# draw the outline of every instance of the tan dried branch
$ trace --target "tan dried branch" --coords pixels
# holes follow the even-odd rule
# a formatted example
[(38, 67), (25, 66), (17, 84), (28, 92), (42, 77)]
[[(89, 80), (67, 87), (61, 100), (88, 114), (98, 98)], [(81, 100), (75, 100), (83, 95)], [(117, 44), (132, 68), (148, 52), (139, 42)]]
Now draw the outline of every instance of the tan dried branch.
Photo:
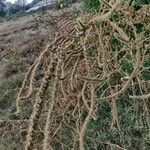
[(43, 99), (46, 91), (49, 85), (49, 81), (52, 79), (54, 71), (55, 71), (55, 63), (53, 63), (52, 66), (49, 66), (47, 71), (45, 75), (45, 78), (40, 87), (37, 94), (36, 93), (36, 98), (35, 103), (33, 109), (33, 110), (30, 121), (28, 132), (26, 139), (27, 140), (26, 143), (25, 148), (26, 150), (30, 150), (33, 149), (33, 139), (35, 135), (35, 131), (37, 126), (39, 117), (41, 113), (41, 111), (43, 104)]
[(50, 122), (51, 114), (55, 103), (55, 99), (56, 89), (58, 81), (58, 73), (61, 61), (58, 59), (57, 64), (55, 71), (55, 78), (53, 88), (52, 95), (50, 99), (48, 100), (50, 101), (49, 106), (48, 112), (47, 116), (46, 123), (44, 131), (44, 135), (43, 146), (43, 150), (48, 150), (53, 148), (49, 145), (48, 139), (49, 141), (49, 137), (50, 129), (49, 130)]

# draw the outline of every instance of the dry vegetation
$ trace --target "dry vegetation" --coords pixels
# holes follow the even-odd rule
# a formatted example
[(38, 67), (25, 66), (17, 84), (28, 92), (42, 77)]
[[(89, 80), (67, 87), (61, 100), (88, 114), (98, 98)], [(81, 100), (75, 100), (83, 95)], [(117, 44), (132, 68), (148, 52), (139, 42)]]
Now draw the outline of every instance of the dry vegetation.
[[(104, 3), (99, 14), (89, 14), (80, 16), (77, 20), (71, 13), (63, 13), (58, 15), (53, 21), (55, 21), (51, 35), (52, 37), (45, 42), (39, 49), (31, 47), (30, 51), (26, 57), (21, 56), (21, 60), (24, 64), (26, 59), (30, 60), (30, 67), (25, 66), (28, 70), (25, 75), (20, 77), (14, 76), (10, 73), (11, 78), (7, 78), (0, 82), (0, 87), (5, 86), (6, 79), (9, 86), (2, 91), (0, 101), (2, 113), (0, 112), (2, 118), (0, 121), (0, 127), (1, 149), (17, 149), (21, 150), (25, 148), (27, 150), (39, 149), (48, 150), (68, 150), (72, 149), (77, 150), (126, 150), (146, 150), (150, 149), (150, 77), (150, 36), (150, 7), (146, 6), (136, 12), (126, 3), (115, 3), (111, 5)], [(21, 53), (15, 53), (14, 48), (9, 46), (10, 50), (6, 55), (12, 52), (16, 54), (14, 62), (16, 63)], [(6, 38), (10, 36), (13, 27), (8, 24), (8, 28)], [(11, 99), (12, 92), (17, 93), (9, 104), (6, 103), (7, 97)], [(20, 31), (25, 35), (31, 34), (30, 29)], [(22, 21), (31, 24), (32, 18), (31, 21)], [(42, 28), (37, 31), (43, 33)], [(15, 49), (21, 46), (16, 44)], [(15, 26), (22, 23), (18, 21)], [(1, 36), (5, 37), (6, 31)], [(2, 26), (0, 30), (6, 29)], [(44, 38), (48, 36), (44, 33)], [(20, 72), (24, 72), (19, 67)], [(34, 37), (38, 37), (37, 33)], [(24, 53), (29, 49), (27, 48)], [(13, 88), (20, 87), (17, 89)]]

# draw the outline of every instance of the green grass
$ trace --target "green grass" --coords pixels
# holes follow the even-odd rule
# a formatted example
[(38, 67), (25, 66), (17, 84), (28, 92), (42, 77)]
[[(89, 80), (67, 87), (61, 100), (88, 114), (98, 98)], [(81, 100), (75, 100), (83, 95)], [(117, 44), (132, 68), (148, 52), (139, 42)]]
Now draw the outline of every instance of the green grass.
[(83, 0), (84, 8), (86, 11), (90, 12), (94, 11), (95, 12), (96, 11), (97, 13), (100, 9), (100, 0), (93, 0), (95, 1), (91, 0)]
[[(96, 150), (109, 149), (111, 148), (107, 145), (103, 143), (108, 142), (109, 142), (113, 144), (117, 144), (121, 146), (124, 145), (126, 149), (131, 150), (138, 150), (136, 149), (143, 150), (148, 150), (150, 147), (149, 136), (149, 132), (150, 132), (146, 121), (144, 109), (138, 110), (137, 114), (136, 112), (136, 108), (133, 103), (129, 103), (127, 100), (123, 99), (117, 102), (118, 109), (118, 113), (119, 123), (121, 128), (120, 132), (115, 124), (113, 129), (110, 128), (112, 118), (110, 105), (107, 103), (100, 104), (98, 112), (98, 118), (96, 121), (92, 120), (89, 125), (87, 131), (86, 136), (86, 140), (85, 149), (88, 150)], [(139, 104), (140, 108), (141, 109), (142, 103), (143, 102), (136, 102)]]
[(11, 107), (14, 102), (15, 102), (17, 89), (20, 85), (22, 83), (23, 75), (21, 74), (22, 75), (18, 75), (12, 76), (8, 78), (4, 78), (0, 80), (0, 116), (3, 116), (5, 111), (6, 111)]

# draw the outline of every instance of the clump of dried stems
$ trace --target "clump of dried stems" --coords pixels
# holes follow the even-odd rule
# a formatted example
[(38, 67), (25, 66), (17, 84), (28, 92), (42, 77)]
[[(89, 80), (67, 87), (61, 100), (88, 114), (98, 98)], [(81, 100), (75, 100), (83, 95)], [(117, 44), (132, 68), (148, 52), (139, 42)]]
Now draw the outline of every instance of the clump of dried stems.
[[(112, 118), (112, 127), (117, 123), (118, 130), (121, 131), (119, 124), (116, 103), (120, 96), (125, 95), (132, 86), (137, 85), (142, 88), (139, 95), (134, 95), (134, 92), (127, 96), (131, 99), (140, 99), (144, 101), (149, 99), (150, 95), (146, 89), (147, 84), (140, 73), (144, 70), (143, 63), (147, 56), (146, 47), (148, 44), (148, 38), (144, 37), (145, 32), (150, 29), (148, 24), (144, 23), (144, 18), (146, 21), (146, 14), (142, 21), (146, 28), (144, 32), (138, 33), (137, 32), (134, 25), (137, 16), (133, 13), (132, 9), (127, 3), (120, 3), (118, 2), (113, 5), (109, 5), (109, 9), (104, 3), (102, 15), (97, 14), (90, 16), (90, 22), (87, 16), (83, 16), (80, 20), (76, 21), (70, 17), (65, 16), (58, 21), (58, 32), (56, 33), (55, 40), (49, 43), (33, 64), (29, 69), (26, 75), (17, 97), (16, 103), (17, 109), (17, 113), (20, 113), (22, 105), (21, 104), (23, 100), (33, 97), (34, 101), (34, 105), (32, 114), (30, 118), (29, 128), (27, 134), (25, 146), (26, 150), (33, 150), (37, 145), (35, 138), (37, 138), (36, 131), (39, 125), (39, 121), (44, 105), (47, 101), (47, 97), (43, 97), (49, 89), (51, 93), (48, 99), (48, 107), (47, 112), (43, 115), (45, 120), (45, 126), (43, 129), (43, 140), (40, 141), (40, 145), (43, 150), (55, 149), (55, 142), (63, 149), (63, 138), (60, 131), (69, 126), (77, 135), (72, 144), (72, 149), (76, 149), (85, 150), (85, 137), (89, 122), (97, 116), (96, 112), (99, 103), (103, 103), (105, 101), (109, 102), (111, 108)], [(45, 54), (50, 56), (48, 62), (49, 62), (48, 67), (42, 69), (46, 71), (41, 84), (37, 91), (36, 96), (33, 96), (34, 82), (35, 75), (39, 71), (39, 67), (43, 62)], [(129, 73), (122, 69), (123, 62), (129, 55), (132, 59), (130, 61), (133, 66), (132, 72)], [(101, 95), (97, 95), (96, 92), (97, 87), (102, 87)], [(119, 41), (120, 45), (111, 42), (114, 38)], [(129, 27), (133, 29), (131, 33), (127, 33), (126, 28)], [(142, 15), (146, 13), (145, 8), (137, 15)], [(120, 19), (116, 21), (113, 17), (115, 13)], [(22, 95), (25, 88), (28, 89), (25, 96)], [(125, 14), (128, 12), (129, 16), (120, 16), (120, 14)], [(104, 84), (107, 84), (107, 88), (102, 88)], [(129, 17), (133, 18), (129, 23)], [(116, 73), (120, 75), (120, 77), (116, 77)], [(50, 90), (49, 86), (53, 86)], [(130, 34), (133, 34), (132, 38)], [(27, 81), (29, 84), (27, 87)], [(114, 146), (121, 147), (116, 145)]]

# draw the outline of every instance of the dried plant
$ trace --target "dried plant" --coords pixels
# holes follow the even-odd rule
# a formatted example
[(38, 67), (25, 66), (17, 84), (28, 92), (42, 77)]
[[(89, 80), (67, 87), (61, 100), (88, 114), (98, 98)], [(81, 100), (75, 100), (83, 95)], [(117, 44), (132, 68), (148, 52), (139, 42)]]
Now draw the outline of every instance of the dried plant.
[[(144, 33), (150, 29), (146, 22), (143, 23), (146, 29), (140, 33), (133, 27), (135, 16), (133, 18), (133, 24), (131, 24), (130, 28), (134, 28), (130, 34), (126, 29), (130, 26), (127, 20), (123, 24), (121, 18), (118, 22), (113, 18), (115, 13), (120, 17), (119, 14), (127, 11), (130, 6), (121, 3), (118, 1), (113, 5), (108, 4), (110, 11), (103, 15), (96, 14), (96, 15), (91, 14), (89, 22), (89, 16), (84, 16), (77, 20), (67, 16), (63, 16), (57, 23), (57, 31), (54, 42), (51, 42), (30, 67), (18, 94), (16, 102), (17, 106), (17, 112), (20, 111), (19, 105), (21, 98), (28, 99), (34, 88), (33, 80), (38, 70), (38, 66), (43, 63), (44, 54), (51, 56), (52, 57), (45, 57), (52, 60), (47, 60), (51, 64), (46, 68), (42, 68), (47, 70), (41, 85), (37, 92), (31, 117), (25, 146), (27, 150), (36, 148), (36, 134), (37, 126), (40, 126), (39, 119), (44, 121), (44, 126), (41, 127), (44, 131), (43, 139), (40, 140), (40, 145), (44, 150), (53, 149), (64, 149), (65, 136), (63, 136), (64, 129), (70, 129), (74, 136), (69, 145), (72, 149), (78, 149), (82, 150), (86, 149), (86, 137), (89, 124), (94, 120), (96, 121), (98, 117), (97, 111), (102, 104), (106, 102), (108, 103), (111, 109), (111, 121), (110, 130), (114, 130), (116, 124), (120, 137), (120, 141), (123, 141), (122, 128), (119, 121), (118, 110), (117, 104), (120, 97), (126, 97), (129, 99), (139, 99), (146, 100), (150, 98), (150, 94), (142, 94), (150, 92), (145, 90), (147, 90), (147, 82), (142, 75), (145, 58), (150, 54), (145, 49), (149, 42)], [(122, 143), (118, 145), (106, 141), (104, 143), (111, 147), (115, 147), (119, 149), (125, 149), (126, 146)], [(24, 97), (21, 97), (23, 91), (27, 85), (27, 80), (29, 83), (29, 89)], [(45, 113), (43, 113), (44, 105), (46, 103), (45, 99), (48, 99), (49, 104)], [(131, 90), (135, 88), (140, 93), (136, 96), (136, 92)], [(45, 93), (52, 89), (50, 96), (49, 94)], [(78, 34), (76, 33), (82, 30), (82, 34)], [(44, 98), (46, 94), (49, 98)], [(123, 7), (120, 11), (119, 6)], [(49, 88), (51, 84), (53, 88)], [(145, 14), (145, 21), (147, 16)], [(131, 34), (136, 36), (130, 36)]]

